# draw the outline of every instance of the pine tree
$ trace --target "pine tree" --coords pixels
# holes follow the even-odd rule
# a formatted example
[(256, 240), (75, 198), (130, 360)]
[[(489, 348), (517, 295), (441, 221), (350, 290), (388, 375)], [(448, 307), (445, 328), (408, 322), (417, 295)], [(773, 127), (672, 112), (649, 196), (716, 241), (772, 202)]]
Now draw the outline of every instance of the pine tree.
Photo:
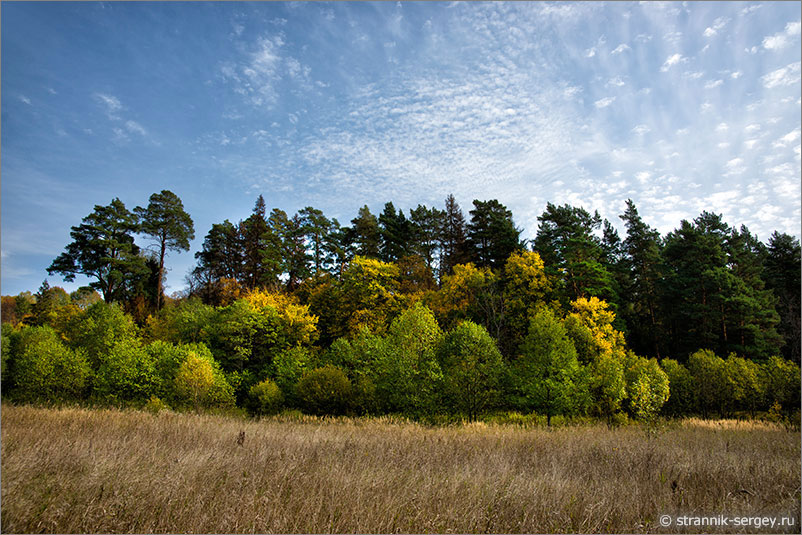
[(498, 201), (494, 199), (489, 201), (473, 200), (474, 210), (470, 210), (471, 220), (467, 228), (468, 247), (473, 261), (480, 267), (489, 267), (493, 269), (501, 269), (509, 256), (514, 251), (522, 249), (519, 237), (521, 231), (515, 227), (512, 217), (512, 212)]
[(445, 201), (445, 207), (442, 230), (440, 234), (440, 247), (441, 253), (440, 264), (440, 280), (451, 273), (455, 265), (467, 263), (469, 259), (467, 251), (466, 220), (453, 195), (449, 194)]
[(139, 230), (137, 217), (125, 208), (125, 204), (116, 197), (108, 206), (96, 205), (92, 213), (83, 218), (81, 225), (73, 227), (70, 234), (73, 240), (62, 254), (54, 260), (47, 270), (50, 275), (57, 273), (62, 274), (65, 281), (72, 282), (76, 275), (83, 275), (97, 280), (90, 283), (91, 287), (100, 291), (106, 302), (119, 301), (123, 299), (126, 282), (133, 277), (139, 276), (147, 272), (144, 259), (139, 254), (139, 249), (134, 242), (133, 234)]
[(393, 262), (409, 254), (411, 233), (411, 227), (402, 210), (396, 211), (392, 201), (385, 204), (384, 209), (378, 219), (380, 230), (380, 260), (387, 262)]
[(164, 270), (164, 264), (167, 251), (188, 251), (190, 246), (189, 242), (194, 239), (194, 227), (193, 222), (189, 214), (185, 212), (180, 198), (169, 190), (162, 190), (161, 193), (155, 193), (150, 196), (148, 208), (136, 207), (134, 211), (140, 219), (140, 231), (145, 234), (155, 239), (158, 250), (158, 286), (156, 298), (156, 309), (160, 309), (162, 305), (163, 281), (165, 277)]

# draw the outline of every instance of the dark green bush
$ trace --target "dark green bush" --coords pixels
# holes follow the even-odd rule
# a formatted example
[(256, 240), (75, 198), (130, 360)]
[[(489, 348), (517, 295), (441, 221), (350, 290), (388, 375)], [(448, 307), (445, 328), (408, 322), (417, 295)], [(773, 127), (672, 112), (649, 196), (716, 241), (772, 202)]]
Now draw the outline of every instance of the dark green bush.
[(259, 415), (276, 414), (281, 408), (284, 401), (284, 397), (280, 388), (275, 382), (269, 379), (266, 379), (250, 387), (249, 394), (250, 408), (253, 413)]
[(308, 413), (320, 415), (327, 414), (342, 414), (348, 411), (352, 394), (351, 383), (343, 371), (333, 366), (326, 366), (305, 373), (296, 386), (296, 393), (302, 408)]

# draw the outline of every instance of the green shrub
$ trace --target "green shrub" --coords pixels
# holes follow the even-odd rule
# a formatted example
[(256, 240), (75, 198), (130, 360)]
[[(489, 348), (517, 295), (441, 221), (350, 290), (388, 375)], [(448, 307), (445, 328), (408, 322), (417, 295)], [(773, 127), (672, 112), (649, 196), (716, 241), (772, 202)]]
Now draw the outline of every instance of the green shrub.
[(56, 401), (77, 400), (83, 398), (91, 375), (91, 371), (84, 352), (80, 350), (74, 351), (64, 345), (51, 327), (45, 326), (22, 328), (15, 349), (16, 354), (10, 364), (15, 398), (27, 401)]
[(328, 414), (343, 414), (348, 410), (351, 399), (352, 391), (351, 383), (343, 371), (333, 366), (326, 366), (305, 373), (296, 386), (296, 391), (302, 408), (308, 413), (321, 415)]
[(284, 397), (280, 388), (275, 382), (269, 379), (265, 379), (250, 388), (249, 392), (250, 404), (251, 409), (255, 414), (260, 415), (275, 414), (280, 410), (284, 401)]
[(99, 368), (102, 363), (115, 345), (122, 342), (131, 343), (136, 339), (137, 329), (132, 318), (128, 315), (118, 305), (98, 302), (71, 320), (65, 328), (64, 335), (72, 349), (84, 349), (91, 366), (95, 369)]
[(694, 390), (693, 377), (686, 367), (674, 359), (667, 358), (660, 361), (660, 366), (668, 377), (669, 383), (669, 397), (662, 409), (665, 414), (673, 416), (677, 416), (690, 413), (694, 405)]
[(154, 414), (170, 409), (169, 405), (162, 400), (156, 396), (151, 396), (150, 400), (147, 403), (144, 408), (145, 410)]
[(2, 344), (0, 351), (0, 376), (5, 387), (10, 385), (6, 382), (8, 365), (12, 349), (12, 338), (17, 339), (19, 336), (18, 331), (9, 323), (2, 323), (2, 334), (0, 337)]
[(97, 370), (94, 388), (94, 395), (101, 401), (117, 405), (132, 403), (139, 405), (146, 403), (159, 390), (160, 382), (157, 371), (155, 358), (135, 339), (131, 339), (115, 343), (103, 358)]
[(295, 390), (295, 386), (306, 371), (312, 369), (313, 356), (311, 351), (307, 348), (297, 346), (292, 348), (284, 350), (274, 357), (272, 364), (272, 371), (271, 375), (277, 385), (284, 394), (287, 404), (294, 407), (298, 402)]

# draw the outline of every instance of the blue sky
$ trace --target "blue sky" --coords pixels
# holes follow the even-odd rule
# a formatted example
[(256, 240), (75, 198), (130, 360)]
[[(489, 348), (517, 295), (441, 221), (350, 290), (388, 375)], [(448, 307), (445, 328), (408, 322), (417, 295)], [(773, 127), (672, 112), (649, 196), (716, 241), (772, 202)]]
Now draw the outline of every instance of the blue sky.
[[(247, 218), (258, 195), (291, 214), (309, 204), (347, 224), (364, 203), (378, 214), (387, 200), (406, 210), (420, 203), (442, 207), (446, 194), (453, 193), (467, 214), (473, 199), (497, 198), (511, 209), (526, 238), (533, 238), (546, 201), (595, 209), (619, 226), (625, 200), (632, 197), (645, 220), (664, 234), (706, 209), (721, 213), (729, 224), (745, 224), (765, 242), (774, 230), (800, 235), (800, 2), (494, 3), (2, 3), (2, 294), (38, 289), (49, 265), (70, 240), (68, 231), (96, 206), (120, 197), (129, 208), (146, 205), (149, 194), (168, 188), (180, 196), (195, 222), (196, 238), (189, 253), (170, 255), (167, 291), (179, 290), (212, 223)], [(52, 276), (49, 283), (72, 290), (87, 280), (67, 284)]]

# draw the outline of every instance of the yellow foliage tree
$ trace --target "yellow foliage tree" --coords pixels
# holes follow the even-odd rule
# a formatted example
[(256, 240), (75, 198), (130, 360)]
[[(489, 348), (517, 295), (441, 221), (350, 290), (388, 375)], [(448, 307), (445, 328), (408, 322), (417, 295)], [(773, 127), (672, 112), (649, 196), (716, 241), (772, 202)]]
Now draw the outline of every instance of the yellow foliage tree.
[(344, 310), (347, 314), (347, 332), (355, 333), (365, 326), (373, 332), (379, 332), (385, 330), (390, 319), (404, 307), (405, 300), (400, 292), (399, 277), (400, 273), (397, 265), (370, 258), (355, 256), (343, 273), (341, 285)]
[(246, 295), (245, 299), (254, 311), (259, 311), (267, 307), (274, 309), (281, 319), (285, 321), (292, 334), (292, 338), (299, 344), (308, 344), (314, 341), (317, 335), (317, 316), (311, 314), (307, 305), (301, 305), (295, 296), (256, 288)]
[(471, 318), (480, 296), (481, 292), (496, 282), (497, 277), (489, 267), (478, 268), (472, 263), (454, 265), (452, 274), (444, 277), (440, 290), (430, 295), (427, 304), (441, 322), (446, 325), (454, 325), (460, 321)]
[(545, 304), (552, 289), (551, 281), (546, 274), (543, 261), (537, 252), (525, 251), (511, 253), (506, 263), (504, 272), (505, 276), (504, 299), (506, 310), (506, 319), (509, 331), (509, 338), (520, 341), (526, 335), (530, 320), (536, 313), (537, 308)]
[(174, 384), (177, 397), (184, 402), (193, 407), (196, 411), (208, 405), (215, 382), (213, 367), (209, 361), (192, 354), (181, 364), (175, 378)]
[(575, 339), (579, 338), (577, 348), (581, 359), (587, 362), (601, 355), (615, 356), (619, 359), (624, 359), (626, 347), (624, 335), (612, 326), (616, 314), (609, 309), (606, 302), (595, 297), (587, 298), (583, 297), (571, 302), (572, 311), (566, 319), (567, 326)]

